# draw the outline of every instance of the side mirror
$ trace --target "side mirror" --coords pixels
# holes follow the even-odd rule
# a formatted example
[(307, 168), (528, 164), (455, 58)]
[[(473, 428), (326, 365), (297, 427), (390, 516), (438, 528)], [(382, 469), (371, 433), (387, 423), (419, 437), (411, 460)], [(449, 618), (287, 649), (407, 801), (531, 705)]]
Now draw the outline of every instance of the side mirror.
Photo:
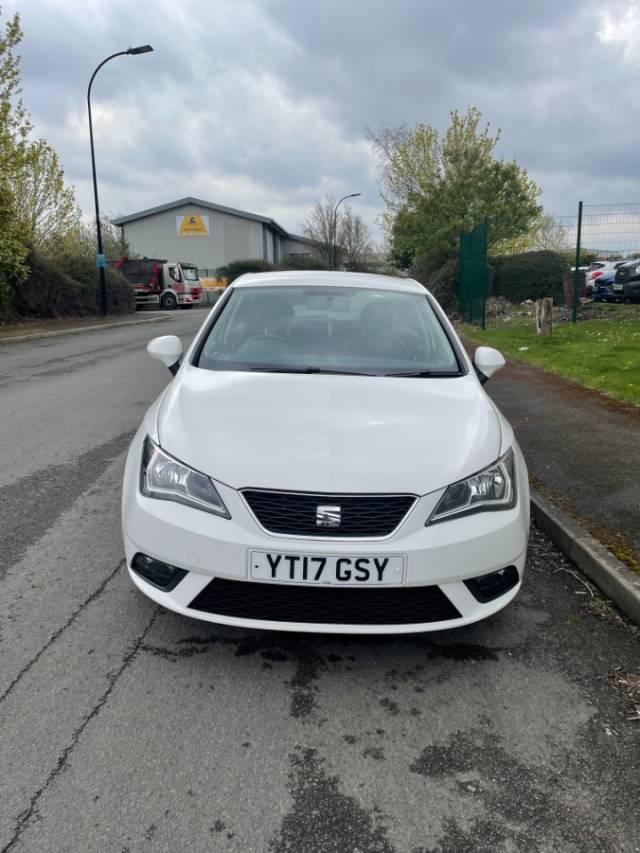
[(481, 346), (476, 349), (474, 356), (473, 363), (481, 383), (483, 384), (495, 373), (505, 365), (505, 360), (502, 354), (498, 350), (489, 347)]
[(147, 352), (154, 358), (165, 364), (173, 375), (177, 372), (183, 351), (181, 341), (177, 336), (171, 335), (167, 335), (154, 338), (147, 344)]

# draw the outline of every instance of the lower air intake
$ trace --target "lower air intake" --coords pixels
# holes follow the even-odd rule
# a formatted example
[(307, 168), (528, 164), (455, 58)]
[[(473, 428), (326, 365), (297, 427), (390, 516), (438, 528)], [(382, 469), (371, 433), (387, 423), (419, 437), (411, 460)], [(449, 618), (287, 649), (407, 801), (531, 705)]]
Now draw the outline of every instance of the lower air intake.
[(437, 622), (460, 618), (460, 613), (438, 586), (422, 586), (386, 588), (357, 588), (317, 587), (238, 581), (214, 578), (189, 605), (192, 609), (214, 614), (249, 619), (273, 621), (344, 625), (393, 625)]

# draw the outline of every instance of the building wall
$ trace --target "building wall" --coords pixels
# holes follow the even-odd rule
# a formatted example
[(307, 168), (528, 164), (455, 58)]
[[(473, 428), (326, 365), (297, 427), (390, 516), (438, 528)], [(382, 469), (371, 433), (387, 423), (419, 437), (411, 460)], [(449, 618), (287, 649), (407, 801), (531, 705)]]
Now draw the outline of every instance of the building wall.
[[(193, 205), (184, 205), (122, 225), (124, 236), (134, 253), (144, 256), (194, 263), (201, 269), (214, 270), (235, 260), (263, 258), (263, 223)], [(175, 218), (193, 214), (209, 217), (209, 236), (178, 236)], [(271, 230), (265, 225), (266, 243), (272, 260), (274, 242)]]
[(311, 249), (309, 245), (306, 241), (299, 240), (293, 237), (289, 237), (281, 239), (281, 253), (284, 259), (287, 255), (298, 254), (311, 254)]

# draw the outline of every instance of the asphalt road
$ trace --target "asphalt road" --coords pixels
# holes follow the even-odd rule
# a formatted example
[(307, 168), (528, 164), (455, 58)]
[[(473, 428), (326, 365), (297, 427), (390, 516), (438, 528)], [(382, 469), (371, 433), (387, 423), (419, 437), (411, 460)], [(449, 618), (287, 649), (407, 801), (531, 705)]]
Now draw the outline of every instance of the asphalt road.
[(234, 630), (183, 619), (161, 610), (134, 591), (123, 570), (119, 520), (120, 481), (127, 444), (145, 409), (170, 376), (142, 351), (149, 336), (174, 331), (188, 339), (204, 315), (194, 312), (157, 327), (136, 326), (0, 347), (0, 850), (24, 853), (121, 853), (227, 851), (231, 853), (430, 853), (640, 851), (640, 724), (610, 676), (640, 668), (640, 634), (590, 593), (544, 537), (534, 531), (527, 581), (516, 602), (491, 621), (453, 632), (398, 639), (296, 636)]

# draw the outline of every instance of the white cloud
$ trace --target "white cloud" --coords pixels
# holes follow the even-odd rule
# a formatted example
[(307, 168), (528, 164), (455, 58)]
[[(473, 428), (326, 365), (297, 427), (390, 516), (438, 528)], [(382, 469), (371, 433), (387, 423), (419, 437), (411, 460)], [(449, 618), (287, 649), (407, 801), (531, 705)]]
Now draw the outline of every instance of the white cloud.
[(86, 0), (4, 0), (4, 16), (22, 6), (24, 99), (37, 129), (58, 150), (84, 210), (91, 210), (90, 168), (85, 107), (86, 86), (93, 67), (109, 52), (137, 43), (153, 43), (155, 53), (115, 60), (99, 72), (93, 98), (101, 203), (106, 212), (125, 213), (186, 195), (194, 195), (272, 216), (294, 231), (315, 200), (325, 193), (363, 192), (356, 204), (372, 224), (381, 208), (373, 159), (364, 135), (366, 126), (423, 121), (444, 128), (450, 111), (475, 103), (501, 132), (500, 154), (523, 164), (544, 189), (543, 203), (555, 213), (572, 212), (579, 198), (590, 201), (640, 198), (636, 150), (640, 108), (629, 94), (637, 89), (640, 73), (635, 62), (640, 35), (639, 4), (618, 0), (539, 0), (534, 4), (487, 0), (482, 3), (438, 0), (331, 0), (301, 4), (298, 0), (221, 0), (189, 4), (166, 0)]
[(640, 63), (640, 6), (636, 0), (625, 0), (625, 2), (617, 2), (613, 8), (603, 10), (600, 17), (600, 26), (597, 33), (598, 38), (602, 44), (611, 46), (620, 51), (625, 60), (636, 63)]

